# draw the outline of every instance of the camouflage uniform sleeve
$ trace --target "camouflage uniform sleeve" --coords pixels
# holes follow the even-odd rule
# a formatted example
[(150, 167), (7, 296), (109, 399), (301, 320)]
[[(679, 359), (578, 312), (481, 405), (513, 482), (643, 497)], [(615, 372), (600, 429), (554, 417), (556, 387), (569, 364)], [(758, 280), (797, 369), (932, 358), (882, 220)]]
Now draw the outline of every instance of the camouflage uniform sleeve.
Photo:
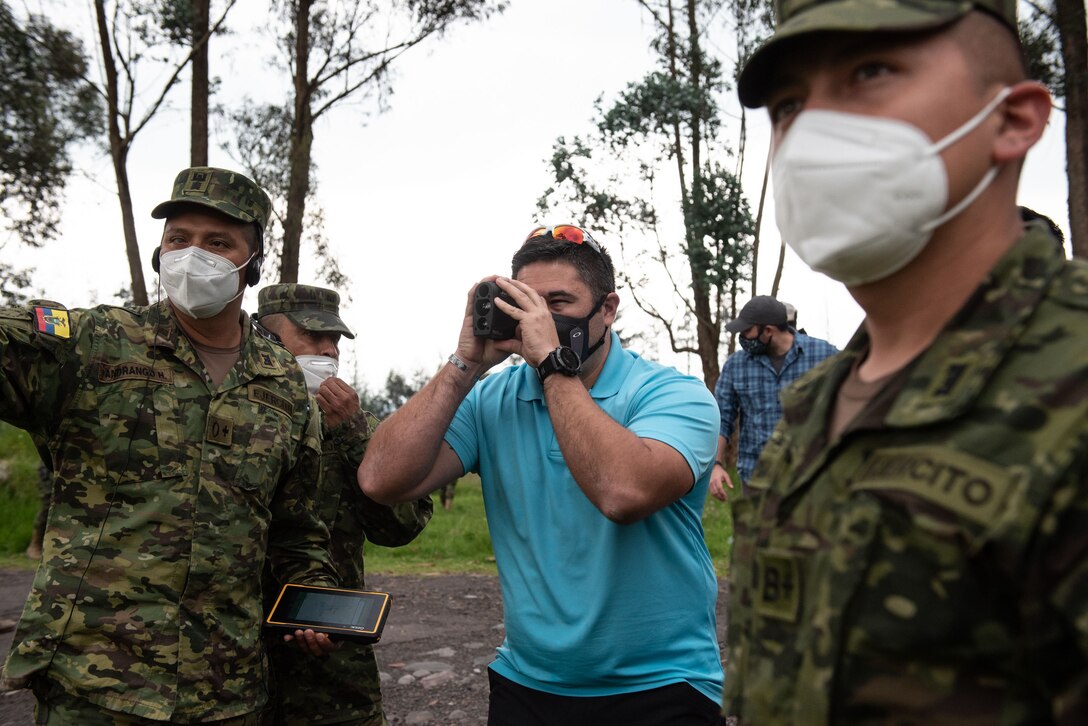
[(311, 412), (307, 418), (307, 426), (295, 465), (281, 481), (272, 503), (272, 521), (269, 533), (268, 559), (272, 575), (280, 582), (330, 586), (336, 586), (340, 582), (330, 556), (330, 532), (320, 517), (314, 495), (322, 491), (321, 482), (320, 418), (311, 399)]
[[(433, 513), (433, 503), (429, 496), (411, 502), (390, 506), (382, 505), (364, 496), (364, 505), (359, 508), (358, 516), (367, 540), (382, 546), (393, 547), (406, 545), (417, 537), (429, 521)], [(356, 473), (361, 463), (369, 440), (379, 421), (372, 413), (361, 409), (350, 419), (330, 431), (326, 443), (335, 448), (342, 463), (348, 470)]]
[(43, 301), (33, 301), (29, 307), (0, 308), (0, 419), (39, 436), (50, 436), (62, 409), (75, 386), (80, 366), (75, 328), (80, 316), (78, 311), (69, 312), (61, 306)]
[[(1028, 632), (1025, 640), (1033, 652), (1029, 655), (1040, 683), (1051, 685), (1052, 717), (1055, 723), (1078, 723), (1088, 711), (1088, 671), (1082, 667), (1088, 659), (1088, 463), (1083, 456), (1073, 474), (1051, 494), (1049, 508), (1042, 513), (1041, 537), (1028, 570), (1027, 587), (1029, 596), (1024, 615)], [(1064, 643), (1074, 641), (1081, 654), (1080, 665), (1074, 664), (1065, 654)], [(1049, 646), (1058, 650), (1048, 652)], [(1060, 617), (1053, 617), (1055, 609)]]

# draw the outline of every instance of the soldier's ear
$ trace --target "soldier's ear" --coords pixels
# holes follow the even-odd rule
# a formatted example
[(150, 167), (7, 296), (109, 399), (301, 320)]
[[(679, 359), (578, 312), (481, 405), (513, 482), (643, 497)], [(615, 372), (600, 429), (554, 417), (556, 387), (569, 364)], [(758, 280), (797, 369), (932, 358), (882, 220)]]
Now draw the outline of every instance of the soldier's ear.
[(994, 139), (992, 148), (993, 162), (1000, 163), (1022, 159), (1030, 149), (1041, 137), (1046, 128), (1052, 104), (1051, 97), (1044, 85), (1034, 81), (1024, 81), (1013, 86), (1008, 96), (998, 109), (1001, 120), (1001, 125)]

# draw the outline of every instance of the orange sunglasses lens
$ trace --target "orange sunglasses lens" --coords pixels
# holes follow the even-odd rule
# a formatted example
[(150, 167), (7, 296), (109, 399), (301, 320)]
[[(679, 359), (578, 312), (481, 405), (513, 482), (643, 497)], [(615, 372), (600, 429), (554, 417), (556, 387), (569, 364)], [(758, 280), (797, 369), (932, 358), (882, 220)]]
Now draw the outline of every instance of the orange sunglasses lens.
[(560, 240), (576, 244), (582, 244), (585, 240), (585, 234), (583, 230), (577, 227), (570, 225), (558, 225), (552, 228), (552, 234), (554, 239)]
[(550, 232), (554, 239), (574, 244), (585, 244), (600, 254), (601, 250), (589, 234), (577, 226), (566, 224), (549, 227), (542, 226), (534, 229), (527, 235), (526, 240), (545, 235)]

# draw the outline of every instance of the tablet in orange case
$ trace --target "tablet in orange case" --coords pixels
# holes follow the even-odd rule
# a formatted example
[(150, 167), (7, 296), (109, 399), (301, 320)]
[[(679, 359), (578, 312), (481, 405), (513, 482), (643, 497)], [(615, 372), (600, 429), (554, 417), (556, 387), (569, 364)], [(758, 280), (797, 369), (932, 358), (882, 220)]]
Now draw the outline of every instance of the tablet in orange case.
[(390, 597), (388, 593), (292, 584), (287, 584), (282, 589), (265, 621), (265, 627), (289, 632), (310, 629), (336, 637), (366, 643), (379, 642), (390, 607)]

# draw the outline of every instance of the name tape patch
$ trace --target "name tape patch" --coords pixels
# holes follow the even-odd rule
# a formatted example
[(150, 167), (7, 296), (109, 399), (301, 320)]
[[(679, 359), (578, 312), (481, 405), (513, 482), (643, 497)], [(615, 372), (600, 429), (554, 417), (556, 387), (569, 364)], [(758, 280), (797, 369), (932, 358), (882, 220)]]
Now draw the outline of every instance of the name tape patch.
[(288, 399), (260, 386), (251, 386), (249, 390), (248, 396), (250, 400), (272, 408), (277, 410), (289, 417), (293, 416), (294, 410), (294, 404)]
[(128, 363), (112, 364), (101, 363), (98, 369), (98, 378), (100, 382), (107, 383), (128, 379), (135, 380), (144, 380), (168, 384), (173, 382), (173, 371), (169, 369), (157, 368), (141, 363)]
[(1012, 473), (989, 462), (965, 453), (939, 447), (904, 447), (879, 450), (863, 465), (855, 480), (854, 487), (861, 490), (899, 491), (911, 494), (949, 510), (966, 519), (981, 525), (991, 524), (1001, 511), (1010, 489), (1015, 485), (1016, 479)]

